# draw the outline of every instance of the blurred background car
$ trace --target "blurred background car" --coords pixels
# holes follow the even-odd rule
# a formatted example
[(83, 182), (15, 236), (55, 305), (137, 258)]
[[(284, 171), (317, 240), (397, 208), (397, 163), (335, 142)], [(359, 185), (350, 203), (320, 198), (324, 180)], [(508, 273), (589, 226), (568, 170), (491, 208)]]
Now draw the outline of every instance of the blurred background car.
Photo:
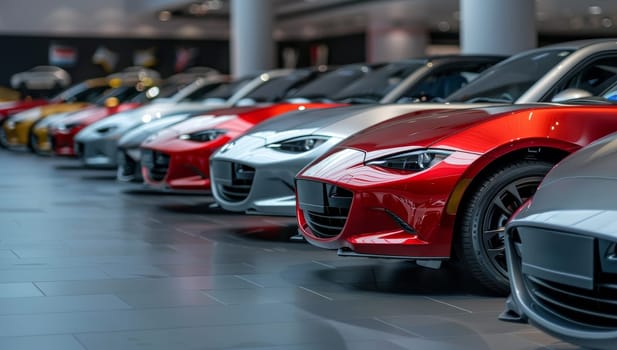
[(64, 88), (69, 86), (71, 82), (71, 77), (64, 69), (54, 66), (36, 66), (24, 72), (17, 73), (11, 76), (11, 87), (22, 90), (48, 90)]
[(45, 118), (50, 115), (58, 113), (76, 111), (91, 105), (102, 94), (111, 87), (108, 79), (104, 78), (97, 78), (88, 80), (78, 84), (64, 91), (51, 99), (49, 104), (42, 106), (29, 109), (25, 111), (13, 114), (4, 121), (0, 130), (0, 144), (4, 147), (20, 147), (28, 145), (31, 149), (35, 140), (32, 133), (32, 126), (38, 121)]

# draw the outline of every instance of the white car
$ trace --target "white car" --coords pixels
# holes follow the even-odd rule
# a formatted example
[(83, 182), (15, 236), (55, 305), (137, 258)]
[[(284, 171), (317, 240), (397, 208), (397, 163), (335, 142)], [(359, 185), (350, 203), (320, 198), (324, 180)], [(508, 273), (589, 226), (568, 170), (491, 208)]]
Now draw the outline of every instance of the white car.
[(71, 77), (66, 71), (61, 68), (54, 66), (36, 66), (24, 72), (14, 74), (11, 78), (11, 86), (14, 88), (35, 90), (54, 89), (64, 88), (69, 86), (71, 82)]

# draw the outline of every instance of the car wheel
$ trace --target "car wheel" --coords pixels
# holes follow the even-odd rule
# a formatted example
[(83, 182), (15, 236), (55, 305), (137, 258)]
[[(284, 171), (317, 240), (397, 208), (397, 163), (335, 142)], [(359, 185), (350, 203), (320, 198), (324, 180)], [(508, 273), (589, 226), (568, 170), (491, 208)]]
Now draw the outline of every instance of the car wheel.
[(7, 136), (4, 130), (4, 123), (5, 123), (7, 119), (3, 120), (5, 121), (0, 122), (0, 148), (4, 148), (8, 149), (9, 147)]
[(491, 290), (501, 294), (509, 293), (509, 285), (504, 245), (504, 227), (515, 211), (528, 199), (534, 194), (539, 184), (554, 164), (544, 161), (522, 160), (501, 167), (485, 177), (473, 189), (461, 212), (460, 230), (456, 238), (459, 252), (464, 268), (480, 283)]
[(37, 151), (38, 148), (37, 143), (38, 141), (36, 136), (34, 133), (34, 124), (30, 129), (28, 133), (28, 143), (27, 145), (29, 150), (34, 153), (40, 153), (38, 152)]

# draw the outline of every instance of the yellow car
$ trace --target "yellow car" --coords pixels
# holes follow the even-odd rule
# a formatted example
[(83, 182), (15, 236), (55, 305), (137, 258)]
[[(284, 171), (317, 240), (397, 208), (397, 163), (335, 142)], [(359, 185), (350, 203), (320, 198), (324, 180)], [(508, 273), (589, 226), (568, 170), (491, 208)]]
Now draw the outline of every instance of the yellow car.
[(110, 88), (110, 83), (108, 79), (104, 78), (97, 78), (88, 80), (69, 88), (52, 99), (49, 104), (33, 108), (27, 110), (13, 115), (6, 119), (0, 130), (0, 142), (6, 147), (11, 147), (28, 146), (33, 149), (32, 141), (35, 139), (32, 137), (33, 125), (43, 119), (53, 114), (73, 112), (84, 108), (91, 105), (101, 94)]
[(0, 87), (0, 102), (15, 101), (19, 99), (21, 94), (17, 91), (1, 86)]

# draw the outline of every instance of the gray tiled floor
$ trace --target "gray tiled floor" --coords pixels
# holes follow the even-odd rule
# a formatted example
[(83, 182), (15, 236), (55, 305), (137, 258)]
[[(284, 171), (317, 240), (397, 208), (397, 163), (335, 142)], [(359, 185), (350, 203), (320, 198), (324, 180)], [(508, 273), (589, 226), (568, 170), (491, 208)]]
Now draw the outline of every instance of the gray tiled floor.
[(115, 183), (112, 172), (81, 169), (76, 161), (68, 159), (42, 158), (23, 153), (0, 150), (0, 349), (279, 349), (284, 350), (329, 349), (499, 350), (576, 349), (528, 326), (503, 323), (496, 320), (505, 300), (485, 294), (452, 269), (425, 270), (409, 262), (340, 258), (333, 253), (283, 239), (295, 230), (294, 219), (235, 215), (210, 207), (212, 199), (206, 196), (154, 193), (137, 186)]

